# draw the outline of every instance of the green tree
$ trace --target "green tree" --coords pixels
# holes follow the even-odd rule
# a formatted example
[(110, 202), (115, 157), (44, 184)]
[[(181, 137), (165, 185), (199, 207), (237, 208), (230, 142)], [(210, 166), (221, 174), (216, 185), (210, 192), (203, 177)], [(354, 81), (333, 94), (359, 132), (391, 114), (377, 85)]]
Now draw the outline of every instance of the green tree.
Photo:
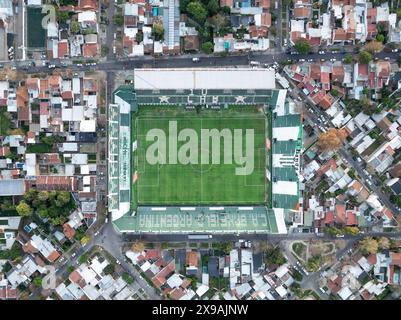
[(211, 16), (215, 15), (218, 12), (219, 8), (219, 4), (217, 0), (209, 0), (208, 4), (207, 5), (208, 15)]
[(34, 283), (35, 287), (40, 288), (42, 287), (42, 278), (40, 277), (35, 277), (33, 280), (33, 285)]
[(385, 39), (384, 35), (383, 34), (379, 34), (376, 36), (376, 40), (383, 43)]
[(103, 44), (101, 46), (101, 56), (104, 57), (108, 55), (109, 51), (109, 49), (107, 45)]
[(142, 42), (143, 40), (143, 33), (144, 32), (138, 31), (136, 35), (136, 41), (138, 44)]
[(347, 64), (351, 64), (353, 62), (353, 58), (351, 54), (346, 54), (344, 58), (344, 63)]
[(47, 201), (49, 197), (49, 195), (48, 191), (40, 191), (38, 194), (38, 199), (41, 201)]
[(213, 51), (214, 47), (212, 42), (206, 42), (204, 43), (203, 43), (201, 48), (202, 52), (206, 53), (204, 54), (209, 54), (213, 53)]
[(308, 54), (310, 52), (311, 48), (311, 47), (308, 41), (304, 39), (299, 39), (296, 43), (295, 45), (295, 49), (301, 54)]
[(181, 0), (179, 1), (180, 7), (180, 11), (185, 13), (186, 11), (187, 13), (187, 8), (188, 4), (192, 1), (190, 0)]
[(113, 23), (117, 26), (122, 26), (124, 23), (124, 17), (120, 14), (115, 14), (113, 17)]
[(108, 265), (104, 268), (104, 272), (106, 275), (110, 275), (114, 273), (115, 269), (115, 268), (114, 264), (110, 264)]
[(122, 274), (122, 278), (127, 284), (131, 284), (135, 281), (134, 280), (128, 273), (129, 272), (125, 272)]
[(192, 2), (187, 5), (187, 11), (190, 17), (200, 24), (202, 24), (205, 22), (207, 15), (207, 11), (202, 4), (203, 3), (197, 2)]
[(67, 11), (63, 11), (57, 10), (57, 19), (59, 23), (66, 23), (69, 18), (69, 12)]
[(280, 248), (281, 247), (276, 247), (272, 248), (267, 248), (267, 251), (265, 251), (265, 262), (269, 265), (281, 265), (286, 263), (287, 261), (282, 252)]
[(152, 32), (155, 39), (157, 41), (163, 40), (164, 36), (164, 31), (163, 24), (159, 22), (157, 22), (153, 24)]
[(81, 255), (78, 260), (80, 264), (81, 263), (82, 264), (87, 262), (89, 258), (88, 254), (84, 253), (86, 254)]
[(80, 31), (80, 24), (76, 21), (72, 21), (70, 25), (70, 29), (71, 33), (76, 34)]
[(16, 210), (20, 216), (24, 217), (28, 217), (32, 215), (33, 211), (33, 209), (26, 203), (27, 202), (21, 201), (19, 205), (16, 206)]
[(372, 56), (369, 52), (362, 50), (359, 54), (359, 55), (358, 59), (361, 64), (367, 64), (371, 61), (373, 57)]

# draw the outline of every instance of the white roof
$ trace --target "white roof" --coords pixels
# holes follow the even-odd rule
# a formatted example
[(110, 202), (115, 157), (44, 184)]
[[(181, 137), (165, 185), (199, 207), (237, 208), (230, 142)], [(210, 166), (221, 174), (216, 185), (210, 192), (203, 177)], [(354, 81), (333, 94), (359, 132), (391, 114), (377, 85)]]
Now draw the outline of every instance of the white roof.
[(83, 22), (92, 21), (96, 21), (96, 12), (92, 11), (86, 11), (78, 13), (78, 21), (79, 23)]
[(263, 69), (231, 69), (227, 68), (223, 69), (138, 69), (134, 71), (134, 79), (136, 89), (152, 89), (156, 90), (161, 89), (275, 89), (275, 82), (274, 71)]
[(95, 132), (96, 130), (96, 120), (94, 119), (90, 120), (84, 120), (80, 122), (80, 131), (83, 132)]
[(171, 288), (175, 288), (180, 286), (183, 282), (183, 281), (178, 274), (174, 273), (172, 276), (167, 279), (167, 283)]
[(286, 296), (287, 292), (287, 291), (282, 285), (278, 287), (277, 286), (276, 291), (282, 298)]
[(292, 139), (292, 140), (296, 141), (298, 137), (299, 131), (299, 127), (276, 127), (278, 128), (273, 128), (273, 133), (272, 131), (273, 137), (273, 139), (276, 138), (278, 142), (279, 141), (288, 141)]
[(289, 271), (286, 265), (283, 265), (279, 267), (275, 272), (276, 276), (280, 278), (284, 276), (285, 274), (289, 272)]
[(78, 144), (74, 142), (69, 142), (71, 143), (63, 143), (63, 148), (62, 146), (63, 152), (79, 151), (78, 150)]
[(347, 286), (345, 287), (343, 287), (338, 293), (338, 294), (341, 298), (343, 300), (347, 300), (352, 294), (352, 293), (349, 287)]
[(206, 285), (202, 284), (196, 291), (196, 294), (200, 297), (202, 297), (209, 289), (210, 288)]

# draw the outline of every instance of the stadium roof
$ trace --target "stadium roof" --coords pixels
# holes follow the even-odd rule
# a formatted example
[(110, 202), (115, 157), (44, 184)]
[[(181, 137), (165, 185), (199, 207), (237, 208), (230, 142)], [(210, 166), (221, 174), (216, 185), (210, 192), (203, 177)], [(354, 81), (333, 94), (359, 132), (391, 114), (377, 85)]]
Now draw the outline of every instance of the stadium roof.
[(274, 71), (263, 69), (206, 69), (135, 69), (134, 74), (135, 90), (144, 90), (149, 89), (153, 90), (166, 89), (251, 89), (275, 89), (275, 80)]

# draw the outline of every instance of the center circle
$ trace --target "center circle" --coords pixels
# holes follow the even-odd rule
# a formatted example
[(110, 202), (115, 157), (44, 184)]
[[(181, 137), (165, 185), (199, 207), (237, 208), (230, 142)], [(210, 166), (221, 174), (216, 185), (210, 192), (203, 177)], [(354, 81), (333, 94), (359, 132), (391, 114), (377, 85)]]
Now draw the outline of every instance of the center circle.
[[(210, 163), (208, 164), (190, 164), (191, 167), (194, 172), (203, 173), (210, 171), (214, 165)], [(202, 151), (208, 154), (209, 158), (209, 161), (211, 161), (210, 156), (210, 151), (206, 149), (201, 149), (201, 151), (199, 155), (199, 162), (201, 161), (201, 157)]]

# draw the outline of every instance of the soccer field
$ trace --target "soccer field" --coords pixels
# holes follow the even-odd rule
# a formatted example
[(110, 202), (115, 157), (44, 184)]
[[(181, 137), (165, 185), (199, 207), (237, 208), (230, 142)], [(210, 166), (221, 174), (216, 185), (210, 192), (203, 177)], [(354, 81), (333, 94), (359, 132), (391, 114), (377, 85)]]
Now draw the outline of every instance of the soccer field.
[[(137, 140), (137, 148), (134, 152), (135, 167), (138, 174), (135, 189), (137, 203), (141, 205), (198, 205), (260, 204), (265, 203), (267, 199), (265, 171), (266, 165), (266, 117), (254, 108), (237, 108), (238, 111), (226, 110), (219, 111), (203, 110), (199, 113), (176, 108), (171, 112), (149, 112), (150, 107), (146, 107), (147, 111), (141, 112), (133, 118), (135, 130), (133, 141)], [(223, 151), (224, 141), (220, 138), (220, 164), (212, 164), (211, 155), (212, 142), (208, 151), (202, 149), (200, 140), (197, 147), (199, 156), (206, 153), (210, 159), (210, 164), (195, 164), (169, 163), (168, 151), (171, 144), (167, 144), (166, 154), (167, 164), (150, 164), (146, 156), (147, 150), (155, 141), (147, 141), (146, 136), (150, 129), (160, 129), (166, 133), (167, 143), (169, 139), (169, 127), (172, 121), (176, 122), (178, 132), (184, 129), (193, 129), (201, 138), (201, 129), (215, 129), (219, 130), (228, 129), (232, 132), (235, 129), (242, 129), (242, 150), (246, 146), (245, 129), (254, 129), (253, 165), (255, 169), (248, 175), (237, 175), (235, 169), (244, 166), (237, 163), (225, 164)], [(177, 151), (183, 145), (188, 141), (177, 141)]]

